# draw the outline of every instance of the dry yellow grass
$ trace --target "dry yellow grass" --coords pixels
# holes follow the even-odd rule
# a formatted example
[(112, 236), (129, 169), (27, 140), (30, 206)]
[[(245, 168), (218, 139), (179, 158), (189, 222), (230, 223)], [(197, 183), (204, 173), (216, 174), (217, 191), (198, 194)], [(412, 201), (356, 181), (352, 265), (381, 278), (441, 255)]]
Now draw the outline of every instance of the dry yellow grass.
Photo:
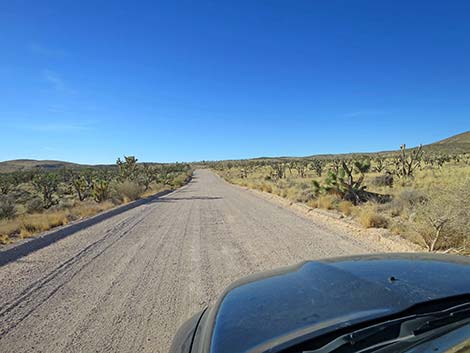
[(338, 210), (341, 211), (344, 215), (349, 216), (351, 215), (354, 205), (349, 201), (340, 201), (338, 204)]
[(366, 228), (386, 228), (388, 224), (388, 222), (386, 218), (380, 214), (372, 207), (365, 207), (360, 211), (359, 216), (359, 220), (362, 226)]
[(46, 231), (56, 227), (65, 225), (74, 220), (81, 219), (91, 216), (115, 206), (114, 204), (108, 201), (99, 204), (89, 201), (87, 202), (78, 203), (73, 207), (68, 209), (58, 210), (51, 210), (43, 213), (25, 214), (14, 219), (0, 221), (0, 243), (5, 244), (11, 242), (15, 237), (26, 238), (33, 236), (38, 233)]
[(317, 198), (317, 207), (320, 208), (328, 210), (331, 210), (335, 208), (335, 204), (338, 200), (335, 196), (331, 195), (322, 195)]
[(37, 233), (49, 230), (49, 229), (67, 224), (69, 221), (69, 211), (56, 211), (51, 213), (33, 214), (27, 215), (20, 217), (19, 221), (20, 225), (20, 237), (23, 238), (29, 237)]
[(0, 235), (0, 244), (4, 245), (8, 244), (12, 242), (9, 236), (7, 235)]

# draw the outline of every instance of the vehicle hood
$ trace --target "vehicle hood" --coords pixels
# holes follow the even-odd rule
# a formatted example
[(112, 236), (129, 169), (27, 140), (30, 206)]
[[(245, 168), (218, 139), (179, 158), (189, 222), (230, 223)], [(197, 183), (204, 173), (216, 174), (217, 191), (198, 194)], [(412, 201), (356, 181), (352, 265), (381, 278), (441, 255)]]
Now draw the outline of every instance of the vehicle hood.
[(207, 336), (199, 339), (207, 341), (202, 346), (215, 353), (246, 352), (244, 351), (262, 352), (268, 350), (276, 342), (295, 342), (295, 338), (308, 332), (312, 332), (317, 335), (362, 321), (398, 313), (419, 303), (442, 298), (470, 293), (470, 259), (466, 257), (413, 254), (395, 254), (393, 255), (370, 255), (305, 262), (300, 265), (245, 278), (235, 283), (227, 289), (218, 302), (207, 314), (206, 322)]

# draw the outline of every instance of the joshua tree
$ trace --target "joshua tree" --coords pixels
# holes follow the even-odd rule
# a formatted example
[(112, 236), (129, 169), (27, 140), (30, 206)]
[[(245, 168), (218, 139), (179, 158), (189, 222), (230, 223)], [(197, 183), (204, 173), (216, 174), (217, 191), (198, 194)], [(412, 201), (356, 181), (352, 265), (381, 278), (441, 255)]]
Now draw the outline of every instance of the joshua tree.
[(6, 195), (12, 190), (13, 186), (13, 179), (11, 175), (4, 174), (0, 174), (0, 194)]
[(122, 180), (133, 180), (137, 178), (138, 174), (138, 167), (137, 163), (138, 159), (133, 156), (124, 156), (124, 161), (122, 161), (119, 157), (116, 162), (116, 163), (119, 169), (119, 178)]
[(400, 155), (396, 161), (395, 164), (397, 168), (397, 175), (401, 177), (412, 177), (415, 169), (419, 167), (423, 156), (423, 149), (421, 144), (418, 149), (410, 150), (412, 151), (406, 149), (406, 143), (400, 146), (401, 151)]
[(151, 183), (156, 180), (158, 176), (158, 172), (156, 168), (151, 166), (147, 164), (143, 164), (141, 168), (140, 167), (139, 179), (140, 183), (144, 186), (146, 192), (149, 188)]
[(109, 196), (109, 183), (107, 180), (99, 179), (94, 181), (93, 186), (92, 195), (95, 201), (99, 203), (105, 201)]
[(91, 173), (86, 171), (81, 173), (75, 172), (71, 172), (71, 184), (79, 199), (81, 201), (85, 200), (89, 195), (91, 191), (93, 186), (93, 182), (91, 177)]
[(311, 168), (314, 170), (318, 177), (321, 177), (325, 166), (325, 162), (317, 159), (315, 159), (312, 161)]
[(373, 168), (373, 172), (374, 171), (378, 173), (381, 173), (385, 168), (385, 159), (380, 157), (378, 157), (374, 159), (375, 164)]
[(47, 209), (54, 205), (58, 203), (58, 198), (57, 200), (56, 194), (58, 190), (59, 182), (57, 174), (53, 173), (46, 173), (42, 172), (37, 174), (32, 181), (32, 183), (38, 193), (40, 193), (43, 203), (43, 208)]
[(302, 160), (295, 163), (295, 167), (300, 177), (301, 178), (305, 178), (309, 166), (307, 161)]
[(271, 166), (271, 167), (273, 171), (273, 176), (278, 179), (282, 179), (283, 178), (285, 174), (284, 171), (284, 167), (282, 163), (273, 163)]

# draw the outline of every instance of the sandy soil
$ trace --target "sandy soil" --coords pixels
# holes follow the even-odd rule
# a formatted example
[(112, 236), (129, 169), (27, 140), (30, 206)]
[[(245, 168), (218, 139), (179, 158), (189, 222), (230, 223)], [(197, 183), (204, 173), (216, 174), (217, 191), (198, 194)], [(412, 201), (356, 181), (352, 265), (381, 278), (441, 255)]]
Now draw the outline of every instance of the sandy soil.
[(326, 220), (311, 218), (279, 203), (227, 183), (207, 170), (197, 170), (192, 182), (185, 187), (163, 197), (113, 216), (19, 259), (0, 267), (0, 352), (167, 352), (173, 335), (183, 321), (212, 302), (224, 287), (241, 276), (310, 259), (334, 256), (386, 251), (391, 249), (381, 243), (349, 233), (348, 229), (335, 226)]

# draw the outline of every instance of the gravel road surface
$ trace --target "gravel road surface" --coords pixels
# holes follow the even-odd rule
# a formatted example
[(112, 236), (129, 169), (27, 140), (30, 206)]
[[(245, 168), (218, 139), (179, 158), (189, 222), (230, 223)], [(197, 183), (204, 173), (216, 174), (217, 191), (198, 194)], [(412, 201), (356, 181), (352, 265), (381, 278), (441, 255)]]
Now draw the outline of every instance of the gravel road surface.
[(19, 259), (0, 267), (0, 352), (167, 352), (172, 338), (178, 326), (186, 319), (212, 302), (227, 285), (241, 276), (281, 266), (290, 265), (308, 259), (380, 251), (377, 247), (345, 234), (335, 234), (324, 224), (317, 224), (289, 210), (225, 182), (208, 170), (197, 170), (191, 183), (179, 190), (80, 230), (65, 238)]

